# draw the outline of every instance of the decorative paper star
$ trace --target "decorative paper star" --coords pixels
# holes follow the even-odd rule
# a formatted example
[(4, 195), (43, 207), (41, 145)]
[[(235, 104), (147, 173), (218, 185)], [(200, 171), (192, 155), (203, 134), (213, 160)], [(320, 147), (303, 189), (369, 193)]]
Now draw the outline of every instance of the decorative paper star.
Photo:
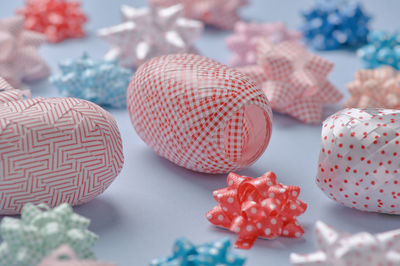
[(24, 88), (22, 81), (31, 81), (41, 79), (46, 77), (49, 75), (50, 71), (46, 63), (40, 55), (38, 49), (45, 40), (45, 36), (41, 34), (29, 31), (23, 29), (24, 17), (19, 16), (1, 19), (0, 20), (0, 76), (2, 77), (15, 88)]
[(121, 67), (117, 65), (117, 61), (97, 60), (90, 59), (86, 53), (80, 59), (76, 60), (67, 59), (60, 62), (59, 66), (62, 72), (62, 74), (54, 75), (50, 78), (50, 82), (57, 87), (62, 95), (68, 97), (75, 97), (85, 99), (96, 103), (100, 105), (113, 106), (111, 107), (122, 108), (126, 106), (126, 91), (133, 73), (132, 71)]
[(400, 73), (388, 65), (380, 68), (371, 70), (360, 70), (355, 73), (355, 80), (347, 84), (347, 88), (350, 93), (350, 97), (345, 104), (346, 107), (353, 107), (366, 108), (371, 107), (395, 109), (400, 109)]
[(305, 23), (303, 27), (303, 33), (308, 43), (314, 48), (318, 50), (328, 50), (344, 48), (353, 48), (358, 47), (366, 42), (367, 35), (369, 31), (368, 24), (370, 17), (365, 14), (360, 3), (350, 3), (346, 0), (318, 0), (315, 6), (302, 14), (305, 20)]
[(211, 223), (228, 229), (239, 234), (239, 239), (235, 242), (235, 247), (246, 249), (250, 249), (258, 237), (273, 239), (279, 236), (294, 237), (301, 237), (305, 231), (298, 222), (297, 217), (304, 213), (307, 207), (307, 204), (299, 200), (300, 188), (295, 186), (286, 186), (276, 181), (276, 175), (272, 172), (268, 172), (262, 176), (254, 179), (246, 176), (240, 176), (234, 173), (228, 174), (228, 187), (214, 191), (214, 198), (219, 204), (208, 212), (206, 216)]
[(79, 260), (76, 255), (74, 251), (67, 245), (62, 246), (51, 253), (38, 265), (41, 266), (116, 266), (116, 264), (108, 263), (92, 260)]
[(258, 65), (248, 66), (237, 69), (248, 75), (252, 78), (261, 86), (267, 97), (273, 110), (279, 112), (288, 114), (306, 123), (317, 123), (321, 121), (323, 105), (326, 103), (336, 103), (341, 100), (342, 94), (326, 79), (333, 67), (332, 63), (314, 54), (309, 53), (303, 46), (292, 42), (283, 42), (275, 45), (264, 40), (259, 40), (257, 48), (258, 54)]
[(197, 246), (195, 246), (185, 238), (179, 238), (175, 243), (172, 256), (158, 259), (151, 260), (150, 266), (212, 266), (216, 265), (237, 266), (243, 266), (246, 259), (229, 251), (231, 244), (229, 239), (224, 239), (220, 241), (207, 243)]
[(387, 33), (383, 31), (374, 31), (368, 34), (368, 44), (360, 48), (357, 52), (358, 56), (363, 60), (367, 68), (374, 68), (378, 67), (382, 65), (388, 65), (393, 67), (398, 70), (400, 70), (400, 34), (396, 32), (391, 34)]
[(185, 17), (199, 20), (205, 23), (205, 24), (214, 26), (218, 28), (225, 29), (232, 29), (235, 23), (241, 19), (238, 13), (239, 9), (249, 2), (246, 0), (149, 0), (150, 4), (156, 7), (168, 7), (172, 5), (181, 4), (184, 6)]
[(29, 266), (36, 265), (47, 255), (55, 249), (64, 244), (68, 244), (76, 253), (79, 258), (93, 258), (94, 254), (92, 248), (98, 237), (87, 229), (91, 220), (74, 213), (70, 205), (66, 204), (62, 204), (51, 210), (45, 203), (37, 206), (31, 204), (26, 204), (23, 208), (21, 214), (21, 219), (6, 217), (1, 221), (1, 236), (3, 240), (0, 246), (0, 265), (8, 265)]
[(112, 60), (119, 59), (123, 66), (132, 67), (137, 67), (145, 61), (154, 57), (167, 54), (189, 52), (194, 50), (193, 44), (200, 35), (203, 29), (203, 24), (199, 21), (183, 18), (183, 5), (175, 5), (168, 8), (162, 8), (158, 9), (152, 8), (134, 8), (129, 6), (123, 5), (121, 9), (124, 21), (122, 24), (99, 30), (98, 35), (106, 41), (111, 43), (112, 47), (105, 56), (105, 59)]
[(80, 8), (80, 3), (66, 0), (25, 0), (27, 5), (17, 11), (17, 13), (26, 17), (25, 28), (29, 30), (40, 32), (45, 34), (49, 42), (60, 42), (68, 38), (76, 38), (83, 37), (85, 34), (81, 26), (88, 20)]
[(233, 51), (234, 54), (230, 61), (230, 65), (235, 66), (242, 66), (256, 63), (257, 57), (257, 53), (256, 49), (258, 40), (261, 38), (273, 43), (277, 43), (285, 41), (289, 41), (300, 42), (302, 37), (302, 33), (295, 31), (288, 30), (284, 23), (280, 22), (274, 23), (247, 23), (239, 20), (235, 25), (233, 34), (227, 37), (226, 42), (229, 49)]
[(316, 221), (315, 232), (318, 245), (320, 249), (319, 251), (305, 255), (301, 255), (293, 253), (291, 255), (291, 264), (299, 266), (311, 266), (322, 265), (326, 266), (349, 265), (366, 265), (371, 266), (394, 265), (400, 265), (400, 229), (386, 232), (374, 235), (364, 232), (353, 235), (340, 232), (320, 221)]

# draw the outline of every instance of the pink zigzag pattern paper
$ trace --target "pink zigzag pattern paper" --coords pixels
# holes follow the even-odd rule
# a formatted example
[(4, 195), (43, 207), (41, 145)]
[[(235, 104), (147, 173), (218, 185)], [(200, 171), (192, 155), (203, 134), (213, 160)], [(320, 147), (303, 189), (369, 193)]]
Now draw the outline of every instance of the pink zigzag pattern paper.
[(120, 172), (123, 162), (122, 142), (116, 122), (110, 114), (98, 106), (90, 102), (72, 98), (36, 98), (25, 100), (19, 100), (0, 104), (0, 214), (15, 214), (20, 212), (23, 205), (29, 202), (36, 203), (43, 202), (53, 206), (65, 202), (75, 205), (85, 203), (103, 192)]

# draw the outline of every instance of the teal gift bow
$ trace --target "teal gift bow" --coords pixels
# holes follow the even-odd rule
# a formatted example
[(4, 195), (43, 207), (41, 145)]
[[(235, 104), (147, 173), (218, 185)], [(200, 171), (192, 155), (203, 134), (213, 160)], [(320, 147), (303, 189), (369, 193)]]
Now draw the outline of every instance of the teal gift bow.
[(245, 258), (233, 253), (229, 250), (231, 246), (231, 242), (227, 238), (219, 241), (206, 243), (202, 245), (196, 246), (183, 237), (176, 240), (173, 250), (173, 255), (168, 257), (152, 260), (150, 264), (152, 266), (212, 266), (216, 265), (237, 266), (242, 266), (245, 262)]
[(29, 203), (24, 206), (21, 213), (21, 219), (6, 217), (2, 220), (0, 227), (0, 231), (3, 241), (0, 245), (0, 265), (15, 266), (34, 266), (40, 263), (43, 258), (51, 252), (62, 245), (67, 244), (74, 250), (78, 257), (82, 259), (95, 257), (92, 248), (99, 236), (87, 230), (90, 220), (73, 212), (72, 207), (68, 204), (64, 203), (53, 209), (51, 209), (45, 204), (34, 205)]

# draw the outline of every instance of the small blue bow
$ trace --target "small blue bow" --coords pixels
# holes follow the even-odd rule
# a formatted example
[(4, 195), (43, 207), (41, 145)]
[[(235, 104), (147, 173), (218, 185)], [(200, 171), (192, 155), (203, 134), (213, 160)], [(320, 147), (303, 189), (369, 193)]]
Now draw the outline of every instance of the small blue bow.
[(365, 14), (360, 3), (350, 3), (344, 0), (319, 0), (312, 9), (302, 12), (305, 22), (302, 28), (303, 33), (306, 40), (315, 50), (329, 50), (345, 48), (356, 48), (366, 43), (369, 31), (368, 24), (370, 17)]
[(91, 59), (87, 54), (83, 54), (83, 56), (77, 60), (69, 59), (64, 60), (59, 63), (61, 74), (50, 76), (50, 81), (59, 91), (64, 97), (75, 97), (91, 101), (100, 105), (108, 106), (118, 108), (124, 108), (126, 105), (126, 91), (133, 73), (129, 70), (121, 67), (117, 65), (117, 61), (97, 60)]
[(388, 65), (394, 67), (395, 69), (400, 70), (400, 34), (396, 32), (392, 34), (387, 33), (383, 31), (372, 31), (368, 36), (368, 44), (360, 48), (357, 52), (359, 56), (364, 62), (367, 68), (376, 68), (383, 65)]
[(242, 266), (245, 262), (245, 258), (242, 257), (229, 251), (231, 244), (229, 239), (224, 239), (219, 241), (207, 243), (197, 246), (195, 246), (185, 238), (180, 238), (176, 240), (173, 251), (173, 255), (168, 257), (152, 260), (150, 264), (152, 266), (213, 266), (217, 265)]

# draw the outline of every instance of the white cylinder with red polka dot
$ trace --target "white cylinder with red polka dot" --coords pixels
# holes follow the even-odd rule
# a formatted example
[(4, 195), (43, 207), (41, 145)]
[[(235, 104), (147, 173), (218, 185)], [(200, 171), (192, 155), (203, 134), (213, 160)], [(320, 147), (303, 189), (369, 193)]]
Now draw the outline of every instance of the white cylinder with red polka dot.
[(319, 159), (318, 172), (316, 181), (319, 187), (332, 199), (348, 207), (366, 211), (395, 214), (400, 214), (400, 175), (399, 171), (400, 163), (400, 110), (380, 109), (357, 109), (353, 108), (343, 110), (331, 116), (323, 123), (322, 134), (322, 146)]
[(225, 173), (249, 166), (259, 158), (266, 148), (270, 138), (272, 123), (272, 113), (267, 99), (263, 92), (251, 79), (231, 68), (206, 57), (192, 54), (175, 54), (152, 59), (141, 66), (135, 74), (128, 88), (127, 95), (128, 108), (133, 126), (140, 137), (161, 156), (181, 166), (196, 171), (208, 173)]

